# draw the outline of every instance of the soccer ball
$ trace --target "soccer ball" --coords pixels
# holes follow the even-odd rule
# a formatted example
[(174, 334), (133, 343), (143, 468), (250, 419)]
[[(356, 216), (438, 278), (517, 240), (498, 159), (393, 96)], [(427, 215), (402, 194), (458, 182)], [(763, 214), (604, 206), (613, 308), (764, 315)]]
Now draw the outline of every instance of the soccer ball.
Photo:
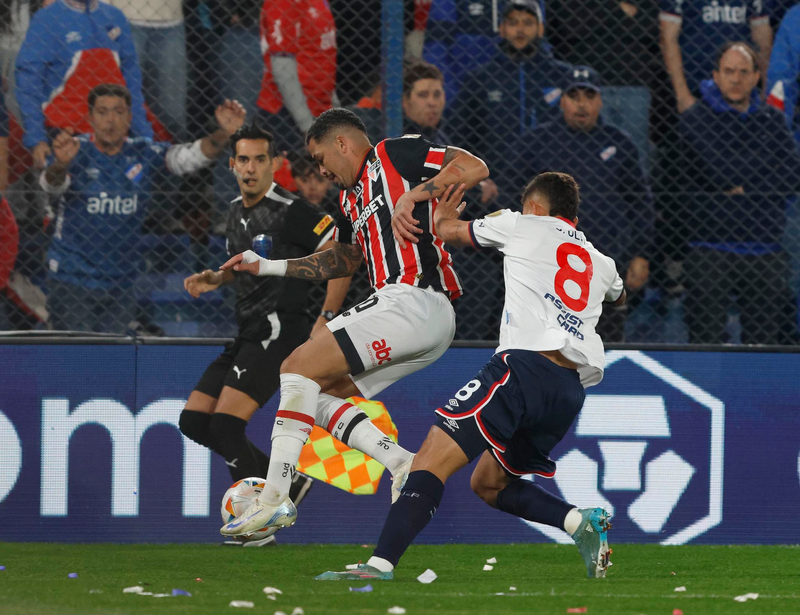
[(243, 514), (248, 508), (256, 497), (260, 494), (264, 486), (265, 482), (263, 478), (255, 477), (250, 477), (238, 481), (231, 486), (226, 492), (223, 497), (221, 505), (221, 514), (223, 522), (227, 524)]

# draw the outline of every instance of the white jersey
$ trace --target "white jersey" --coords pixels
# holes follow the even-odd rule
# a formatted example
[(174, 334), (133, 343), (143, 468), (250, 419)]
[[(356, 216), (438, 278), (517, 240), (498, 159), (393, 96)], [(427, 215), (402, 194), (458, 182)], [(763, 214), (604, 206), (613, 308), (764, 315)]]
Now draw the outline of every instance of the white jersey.
[(501, 322), (498, 352), (510, 349), (541, 351), (559, 350), (564, 357), (577, 364), (583, 387), (593, 386), (602, 380), (605, 362), (603, 343), (594, 329), (602, 312), (602, 302), (618, 300), (623, 291), (623, 282), (617, 273), (614, 261), (601, 253), (566, 219), (547, 216), (525, 215), (508, 210), (502, 210), (470, 223), (470, 232), (476, 247), (495, 247), (504, 253), (505, 304)]

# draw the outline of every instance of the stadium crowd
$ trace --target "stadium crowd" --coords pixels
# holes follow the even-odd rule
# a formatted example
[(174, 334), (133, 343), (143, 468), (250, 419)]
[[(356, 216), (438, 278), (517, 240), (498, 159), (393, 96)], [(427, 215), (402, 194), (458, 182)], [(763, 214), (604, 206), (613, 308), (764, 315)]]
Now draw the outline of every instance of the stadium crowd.
[[(800, 286), (800, 117), (796, 113), (800, 89), (800, 6), (778, 0), (470, 0), (407, 0), (402, 105), (404, 133), (471, 150), (486, 161), (492, 176), (466, 195), (471, 219), (506, 206), (518, 210), (521, 189), (537, 172), (560, 171), (574, 175), (582, 191), (580, 223), (600, 250), (614, 258), (628, 291), (629, 306), (607, 308), (597, 329), (606, 342), (795, 344), (798, 340), (797, 303)], [(330, 107), (348, 106), (364, 121), (373, 144), (386, 137), (381, 66), (381, 2), (366, 0), (106, 0), (0, 0), (0, 330), (50, 329), (178, 335), (231, 335), (232, 295), (224, 289), (194, 299), (182, 290), (185, 275), (225, 262), (225, 214), (239, 187), (227, 164), (229, 135), (250, 119), (273, 132), (278, 152), (274, 181), (332, 216), (338, 210), (338, 194), (305, 151), (304, 136), (315, 117)], [(502, 264), (496, 255), (455, 249), (454, 260), (467, 292), (456, 304), (459, 339), (496, 339), (502, 305)], [(368, 284), (357, 276), (345, 304), (362, 298)], [(321, 306), (324, 288), (314, 290)]]

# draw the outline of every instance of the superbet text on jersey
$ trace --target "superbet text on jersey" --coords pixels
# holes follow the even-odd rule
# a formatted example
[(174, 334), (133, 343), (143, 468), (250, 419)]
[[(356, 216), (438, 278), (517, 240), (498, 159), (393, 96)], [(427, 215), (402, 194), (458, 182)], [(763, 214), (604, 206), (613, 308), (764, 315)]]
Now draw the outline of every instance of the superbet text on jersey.
[(506, 296), (500, 331), (500, 342), (497, 352), (510, 349), (519, 349), (539, 351), (560, 350), (565, 357), (578, 365), (581, 381), (585, 387), (600, 383), (605, 363), (603, 344), (594, 329), (602, 312), (602, 301), (614, 301), (622, 295), (623, 285), (613, 260), (599, 252), (570, 221), (559, 217), (525, 215), (505, 209), (470, 223), (470, 233), (476, 247), (496, 247), (505, 254), (504, 269)]
[(408, 243), (402, 249), (393, 237), (391, 221), (396, 201), (406, 192), (437, 174), (443, 165), (446, 148), (416, 136), (406, 137), (381, 141), (368, 153), (358, 174), (358, 183), (351, 189), (342, 191), (341, 208), (343, 216), (338, 219), (334, 239), (341, 243), (359, 244), (362, 249), (371, 284), (377, 291), (389, 284), (399, 283), (443, 292), (452, 300), (464, 293), (460, 281), (453, 267), (452, 259), (441, 240), (432, 234), (433, 200), (416, 203), (413, 214), (423, 232), (418, 238), (420, 243)]

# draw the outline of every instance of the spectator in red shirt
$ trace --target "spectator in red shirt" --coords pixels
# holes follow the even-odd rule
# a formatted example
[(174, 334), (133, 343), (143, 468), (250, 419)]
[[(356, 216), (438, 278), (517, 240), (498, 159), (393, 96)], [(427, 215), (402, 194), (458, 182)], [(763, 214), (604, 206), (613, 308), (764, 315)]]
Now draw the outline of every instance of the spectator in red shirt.
[(336, 71), (336, 28), (327, 0), (311, 0), (301, 3), (290, 0), (265, 0), (261, 14), (261, 43), (265, 67), (260, 94), (257, 103), (261, 120), (275, 136), (278, 151), (302, 151), (305, 134), (315, 117), (333, 106)]

